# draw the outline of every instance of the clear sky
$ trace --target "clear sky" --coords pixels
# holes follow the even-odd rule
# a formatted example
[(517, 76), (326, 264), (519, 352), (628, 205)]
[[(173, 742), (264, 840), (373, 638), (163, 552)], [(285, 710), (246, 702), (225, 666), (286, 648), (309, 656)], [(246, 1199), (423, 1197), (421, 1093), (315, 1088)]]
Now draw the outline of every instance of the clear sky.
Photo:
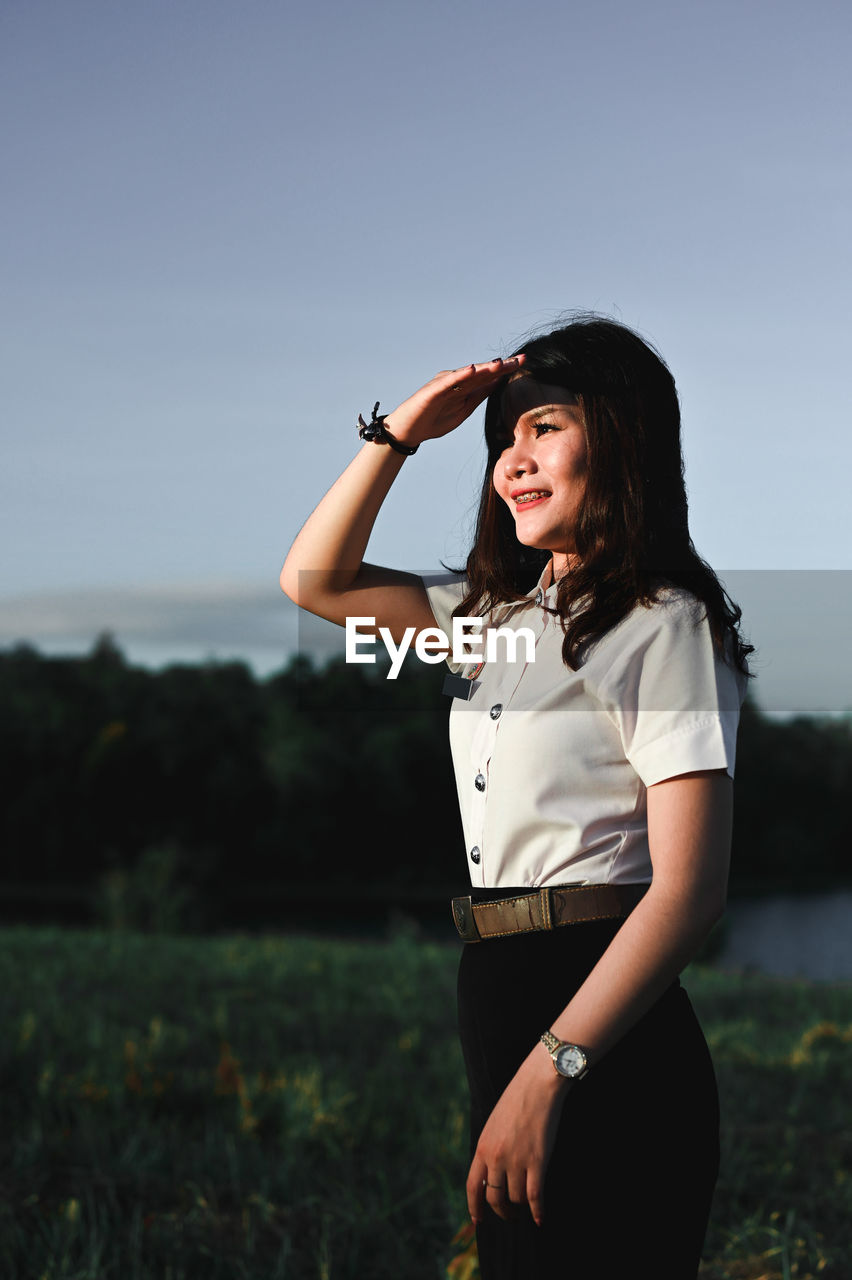
[[(242, 654), (264, 670), (283, 661), (295, 635), (292, 609), (276, 585), (281, 562), (304, 517), (356, 450), (356, 413), (390, 409), (437, 370), (505, 352), (519, 336), (573, 308), (600, 310), (637, 328), (664, 353), (680, 388), (694, 542), (738, 595), (761, 660), (758, 699), (767, 710), (852, 710), (845, 658), (852, 645), (849, 218), (852, 12), (846, 2), (630, 3), (381, 2), (293, 4), (228, 0), (10, 4), (0, 4), (0, 116), (4, 161), (2, 353), (3, 436), (0, 645), (28, 637), (46, 651), (86, 649), (104, 626), (138, 660)], [(372, 560), (422, 570), (464, 560), (483, 459), (479, 414), (448, 440), (429, 443), (404, 468), (369, 548)]]

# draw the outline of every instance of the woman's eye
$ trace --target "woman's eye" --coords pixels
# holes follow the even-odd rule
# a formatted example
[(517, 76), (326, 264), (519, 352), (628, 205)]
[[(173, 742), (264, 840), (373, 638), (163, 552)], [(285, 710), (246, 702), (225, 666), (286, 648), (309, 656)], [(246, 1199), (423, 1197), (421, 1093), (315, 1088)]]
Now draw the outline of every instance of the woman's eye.
[[(512, 447), (515, 441), (515, 437), (505, 434), (494, 436), (494, 447), (497, 452), (501, 453)], [(532, 425), (531, 429), (538, 439), (542, 433), (559, 431), (561, 428), (556, 423), (539, 422)]]

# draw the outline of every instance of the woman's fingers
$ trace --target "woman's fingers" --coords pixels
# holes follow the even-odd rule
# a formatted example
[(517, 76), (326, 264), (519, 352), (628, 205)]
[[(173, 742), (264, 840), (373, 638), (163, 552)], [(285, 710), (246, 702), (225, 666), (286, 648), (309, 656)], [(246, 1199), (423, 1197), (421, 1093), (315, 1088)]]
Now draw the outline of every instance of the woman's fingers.
[(504, 360), (499, 357), (489, 362), (468, 365), (439, 375), (440, 385), (436, 389), (440, 398), (439, 403), (445, 406), (448, 413), (458, 412), (467, 416), (479, 406), (499, 381), (519, 369), (524, 356)]
[(476, 1223), (483, 1218), (486, 1208), (487, 1172), (484, 1162), (475, 1156), (469, 1172), (466, 1188), (468, 1207), (472, 1221)]
[(514, 1205), (510, 1201), (507, 1184), (507, 1178), (505, 1173), (493, 1171), (489, 1171), (487, 1175), (487, 1181), (484, 1189), (486, 1202), (493, 1211), (504, 1220), (510, 1220), (513, 1216)]
[(528, 1175), (525, 1170), (498, 1174), (489, 1170), (484, 1190), (487, 1204), (498, 1216), (507, 1221), (514, 1219), (521, 1211), (526, 1210), (528, 1205), (526, 1188)]
[(509, 1200), (507, 1173), (498, 1169), (487, 1169), (483, 1160), (475, 1158), (472, 1164), (467, 1181), (467, 1196), (469, 1212), (474, 1223), (482, 1219), (487, 1209), (491, 1209), (501, 1217), (507, 1220), (512, 1217), (515, 1207)]
[(500, 1215), (509, 1218), (515, 1218), (518, 1213), (527, 1209), (527, 1199), (526, 1188), (528, 1175), (526, 1170), (522, 1168), (516, 1171), (508, 1171), (506, 1177), (506, 1184), (504, 1196), (502, 1203), (506, 1213)]
[(430, 438), (438, 438), (456, 429), (482, 402), (499, 381), (521, 367), (525, 357), (521, 355), (504, 360), (499, 358), (486, 362), (443, 371), (387, 416), (387, 426), (400, 442), (416, 445)]
[(456, 369), (442, 372), (437, 376), (450, 384), (444, 388), (451, 391), (469, 389), (497, 379), (520, 368), (526, 357), (522, 354), (505, 359), (499, 357), (487, 362), (470, 364)]
[(505, 1221), (511, 1220), (514, 1215), (514, 1207), (509, 1202), (505, 1187), (499, 1188), (492, 1187), (490, 1183), (486, 1189), (486, 1200), (491, 1210), (499, 1217)]
[(536, 1224), (541, 1226), (544, 1216), (543, 1183), (539, 1171), (527, 1170), (525, 1195), (531, 1214)]
[(487, 1208), (508, 1222), (528, 1206), (536, 1222), (540, 1223), (543, 1212), (539, 1179), (531, 1170), (503, 1171), (495, 1169), (487, 1169), (480, 1162), (474, 1161), (467, 1181), (467, 1196), (470, 1215), (474, 1223), (482, 1219)]

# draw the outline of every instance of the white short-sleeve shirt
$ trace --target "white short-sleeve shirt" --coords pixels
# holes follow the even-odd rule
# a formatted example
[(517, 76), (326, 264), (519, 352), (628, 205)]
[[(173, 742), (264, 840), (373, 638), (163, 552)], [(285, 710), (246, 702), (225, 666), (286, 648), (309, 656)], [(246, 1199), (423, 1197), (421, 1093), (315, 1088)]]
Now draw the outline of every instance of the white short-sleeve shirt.
[[(733, 777), (737, 728), (747, 679), (716, 654), (702, 604), (687, 591), (667, 587), (651, 607), (639, 606), (588, 649), (581, 667), (573, 672), (562, 661), (563, 632), (559, 617), (546, 611), (556, 603), (549, 565), (526, 600), (502, 607), (493, 625), (533, 630), (535, 661), (526, 661), (523, 645), (512, 662), (498, 644), (498, 658), (485, 664), (473, 682), (470, 699), (454, 698), (450, 716), (450, 740), (472, 886), (491, 888), (573, 883), (648, 883), (652, 877), (647, 828), (646, 787), (682, 773), (723, 768)], [(465, 594), (464, 579), (450, 574), (422, 576), (438, 626), (452, 634), (451, 614)], [(468, 676), (476, 665), (472, 662), (450, 670)]]

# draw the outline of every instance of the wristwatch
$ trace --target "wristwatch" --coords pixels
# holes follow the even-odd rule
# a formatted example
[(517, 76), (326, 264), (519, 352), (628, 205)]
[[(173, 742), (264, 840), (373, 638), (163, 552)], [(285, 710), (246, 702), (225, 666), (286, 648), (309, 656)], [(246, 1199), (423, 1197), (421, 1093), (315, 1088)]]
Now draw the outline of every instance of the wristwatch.
[(550, 1054), (556, 1071), (562, 1076), (575, 1081), (583, 1078), (589, 1070), (588, 1060), (585, 1051), (579, 1046), (569, 1042), (561, 1041), (549, 1030), (544, 1032), (540, 1038)]

